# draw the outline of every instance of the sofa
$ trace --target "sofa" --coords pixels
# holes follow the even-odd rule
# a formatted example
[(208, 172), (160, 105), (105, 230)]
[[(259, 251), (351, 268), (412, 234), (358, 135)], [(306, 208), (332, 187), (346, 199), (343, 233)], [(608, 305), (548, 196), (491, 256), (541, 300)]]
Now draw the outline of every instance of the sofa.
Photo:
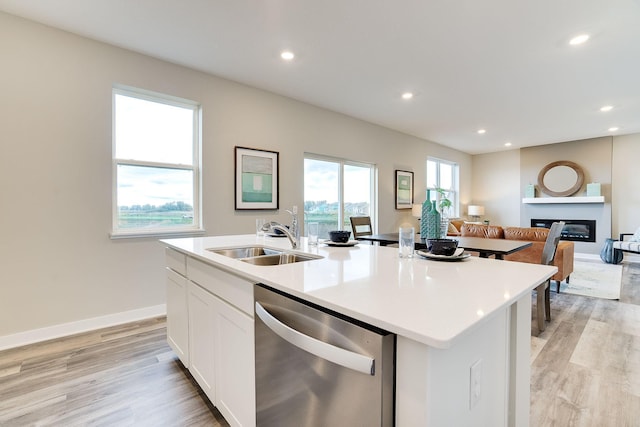
[[(542, 253), (549, 229), (543, 228), (505, 227), (491, 225), (463, 223), (460, 229), (460, 236), (465, 237), (477, 237), (528, 241), (532, 241), (532, 246), (509, 255), (505, 255), (505, 260), (540, 264)], [(558, 272), (550, 279), (556, 281), (556, 291), (559, 292), (560, 282), (564, 280), (568, 283), (570, 275), (573, 271), (574, 267), (574, 243), (570, 241), (559, 241), (553, 264), (558, 268)]]
[(449, 220), (449, 226), (447, 234), (449, 236), (460, 236), (461, 234), (461, 229), (463, 224), (467, 222), (466, 220), (459, 218), (453, 218)]

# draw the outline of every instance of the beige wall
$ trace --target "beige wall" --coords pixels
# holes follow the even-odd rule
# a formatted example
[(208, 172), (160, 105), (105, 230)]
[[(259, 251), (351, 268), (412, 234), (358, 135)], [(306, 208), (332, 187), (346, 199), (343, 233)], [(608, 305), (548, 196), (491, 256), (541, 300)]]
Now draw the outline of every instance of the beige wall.
[[(2, 62), (0, 108), (1, 151), (0, 186), (3, 203), (2, 218), (0, 301), (0, 336), (165, 304), (163, 249), (156, 239), (110, 240), (111, 215), (111, 92), (114, 82), (199, 101), (202, 105), (203, 127), (203, 198), (204, 224), (208, 234), (252, 233), (255, 216), (288, 221), (284, 208), (303, 204), (303, 155), (309, 152), (373, 163), (378, 166), (380, 232), (394, 231), (401, 222), (414, 221), (409, 212), (394, 210), (394, 169), (414, 170), (416, 197), (423, 198), (427, 155), (458, 162), (461, 167), (461, 197), (470, 199), (471, 156), (442, 146), (286, 98), (53, 29), (0, 13), (0, 55)], [(233, 200), (233, 149), (236, 145), (280, 151), (280, 212), (235, 212)]]
[(473, 197), (469, 204), (477, 204), (485, 207), (485, 216), (481, 219), (489, 220), (491, 224), (507, 226), (520, 226), (520, 150), (507, 150), (507, 151), (474, 156), (472, 161), (473, 169), (472, 189), (471, 193)]
[(613, 140), (612, 173), (611, 197), (613, 201), (612, 206), (612, 235), (616, 238), (623, 232), (632, 233), (640, 227), (640, 179), (636, 176), (640, 159), (640, 134), (616, 136)]

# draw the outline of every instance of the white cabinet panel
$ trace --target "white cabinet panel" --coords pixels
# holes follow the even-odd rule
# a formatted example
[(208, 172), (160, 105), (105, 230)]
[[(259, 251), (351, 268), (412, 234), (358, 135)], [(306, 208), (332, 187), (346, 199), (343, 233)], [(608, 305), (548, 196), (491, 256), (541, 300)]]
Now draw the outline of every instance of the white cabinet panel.
[(218, 401), (217, 407), (231, 426), (255, 426), (255, 376), (254, 353), (254, 323), (251, 317), (221, 300), (216, 299), (216, 389)]
[(187, 261), (188, 276), (190, 280), (196, 283), (208, 291), (248, 314), (253, 317), (253, 285), (245, 279), (239, 277), (226, 272), (189, 257)]
[(189, 370), (209, 399), (216, 405), (215, 372), (215, 357), (214, 352), (215, 330), (215, 297), (211, 294), (192, 282), (188, 282), (189, 323), (189, 338), (190, 366)]
[(166, 282), (167, 294), (167, 341), (170, 346), (178, 356), (185, 367), (189, 368), (189, 338), (187, 294), (187, 279), (169, 268), (166, 269), (167, 278)]

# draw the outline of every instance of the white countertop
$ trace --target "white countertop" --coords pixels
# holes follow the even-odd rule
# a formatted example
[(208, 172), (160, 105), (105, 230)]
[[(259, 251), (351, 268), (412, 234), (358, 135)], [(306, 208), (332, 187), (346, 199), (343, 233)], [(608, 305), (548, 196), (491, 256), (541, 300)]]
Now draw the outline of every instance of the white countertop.
[(257, 266), (211, 252), (206, 249), (260, 245), (292, 251), (288, 239), (247, 235), (163, 239), (164, 244), (212, 265), (242, 276), (254, 282), (259, 282), (389, 331), (437, 348), (449, 348), (458, 337), (469, 332), (485, 319), (510, 305), (557, 272), (557, 267), (473, 257), (457, 262), (443, 262), (424, 259), (418, 256), (412, 259), (399, 259), (397, 248), (374, 246), (362, 243), (353, 247), (331, 247), (321, 244), (317, 247), (308, 247), (304, 238), (298, 251), (320, 255), (323, 259), (275, 266)]

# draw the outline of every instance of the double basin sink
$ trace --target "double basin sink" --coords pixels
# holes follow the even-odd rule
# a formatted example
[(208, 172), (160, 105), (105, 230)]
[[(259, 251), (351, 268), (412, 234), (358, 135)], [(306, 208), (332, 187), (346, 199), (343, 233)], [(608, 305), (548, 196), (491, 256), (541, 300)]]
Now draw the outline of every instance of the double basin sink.
[(236, 259), (250, 264), (262, 266), (267, 266), (287, 264), (313, 260), (323, 258), (320, 256), (288, 252), (283, 250), (260, 246), (250, 246), (248, 247), (238, 247), (218, 249), (206, 249), (212, 252), (221, 255)]

